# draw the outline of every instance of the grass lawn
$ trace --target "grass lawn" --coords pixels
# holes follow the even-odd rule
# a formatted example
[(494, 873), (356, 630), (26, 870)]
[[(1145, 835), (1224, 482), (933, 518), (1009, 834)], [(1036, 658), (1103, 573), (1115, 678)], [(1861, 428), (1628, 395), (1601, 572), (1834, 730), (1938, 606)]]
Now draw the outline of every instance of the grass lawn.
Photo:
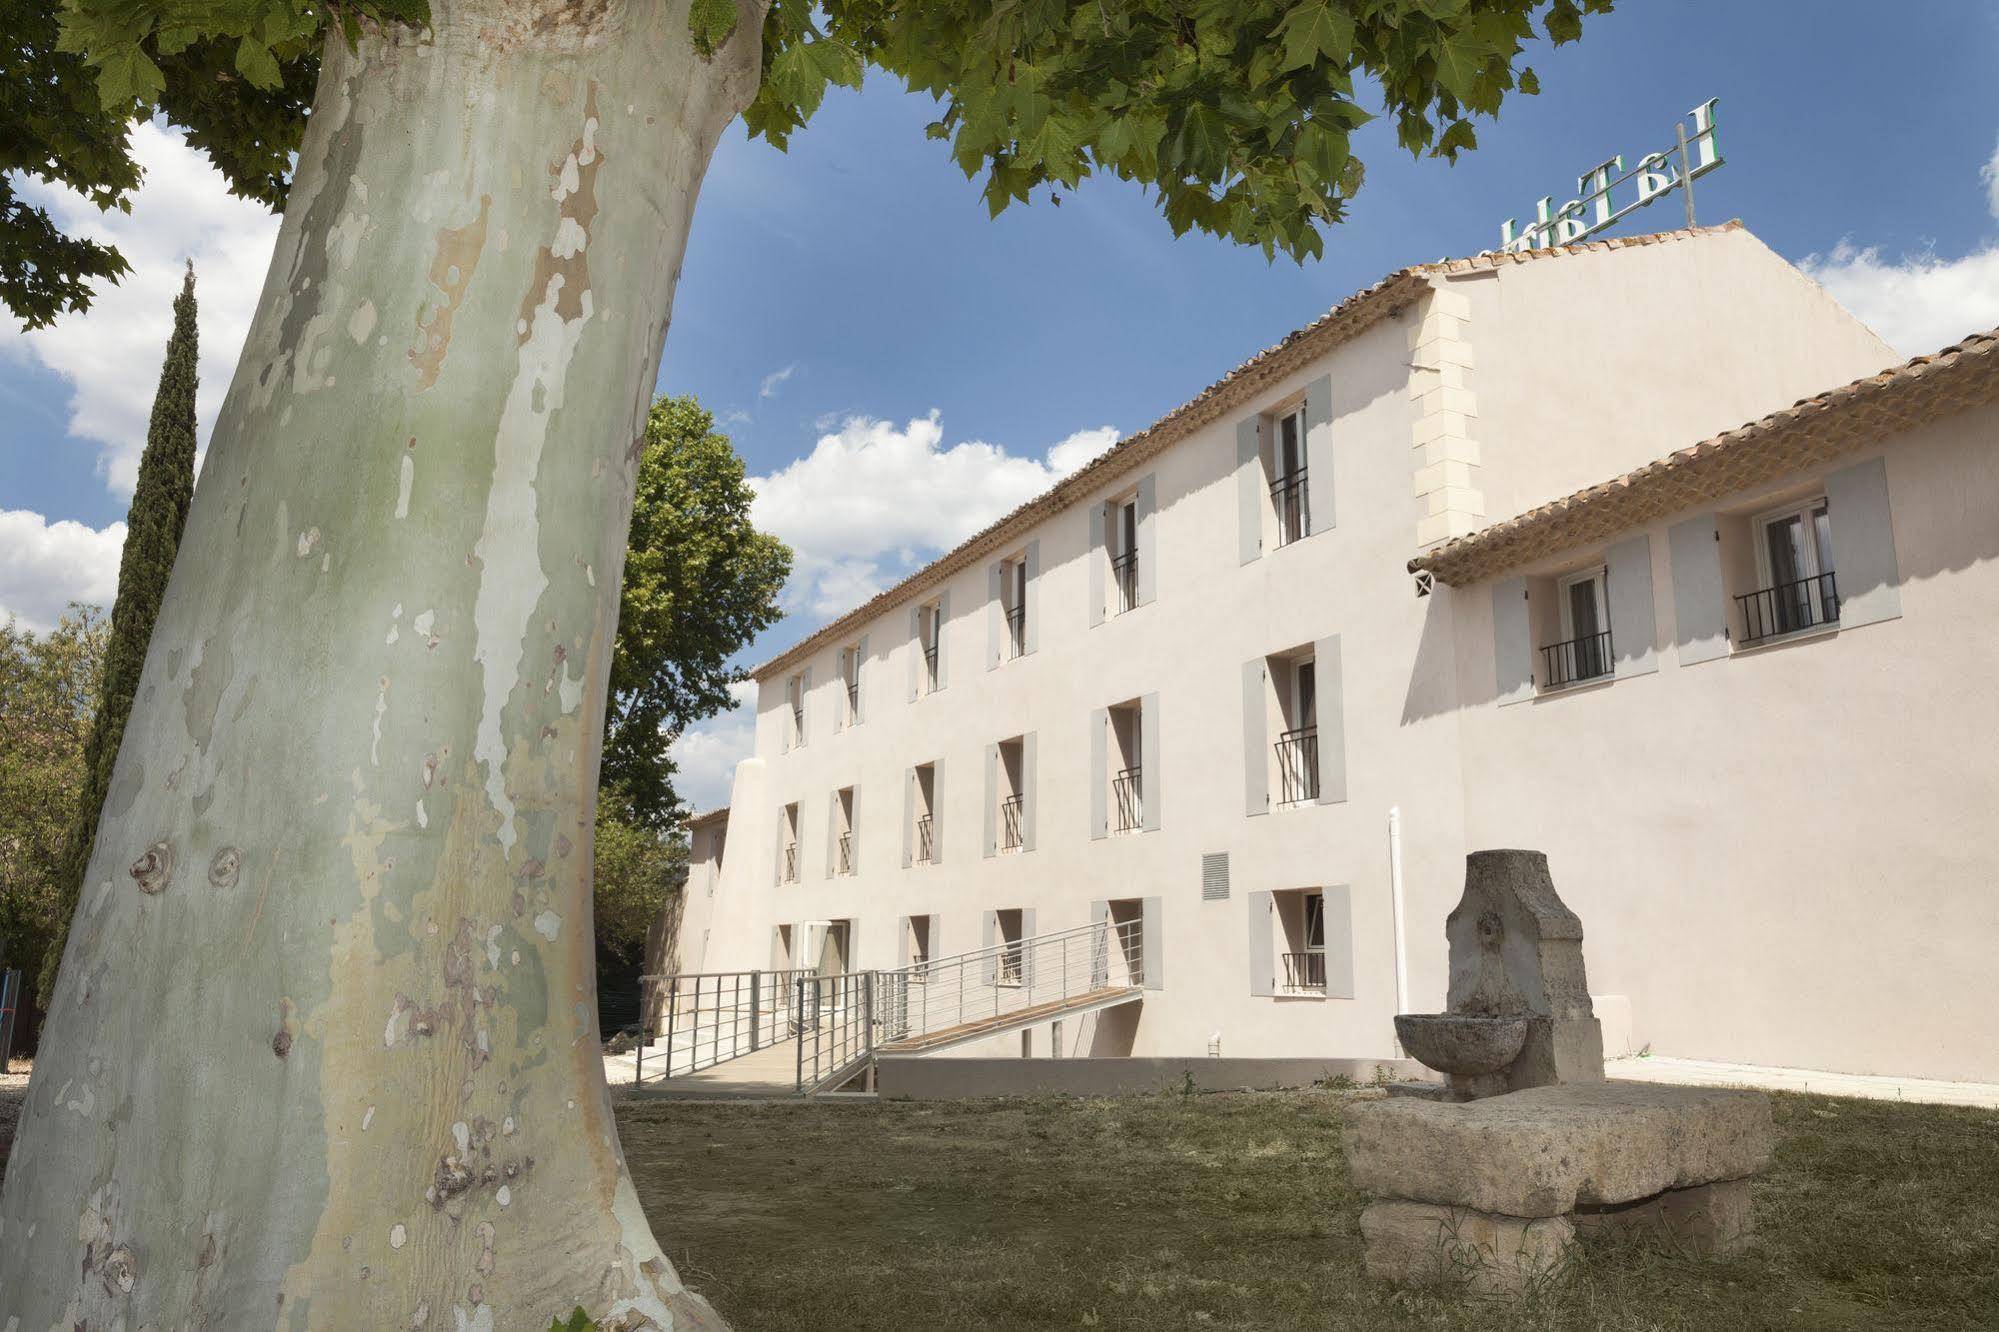
[(644, 1207), (683, 1273), (743, 1332), (783, 1329), (1376, 1329), (1380, 1328), (1501, 1329), (1999, 1329), (1999, 1112), (1778, 1095), (1776, 1162), (1757, 1187), (1759, 1242), (1747, 1256), (1709, 1262), (1631, 1239), (1586, 1244), (1562, 1284), (1516, 1307), (1380, 1286), (1363, 1276), (1357, 1217), (1365, 1199), (1347, 1181), (1341, 1148), (1343, 1092), (923, 1103), (774, 1104), (625, 1101), (618, 1112), (623, 1141)]

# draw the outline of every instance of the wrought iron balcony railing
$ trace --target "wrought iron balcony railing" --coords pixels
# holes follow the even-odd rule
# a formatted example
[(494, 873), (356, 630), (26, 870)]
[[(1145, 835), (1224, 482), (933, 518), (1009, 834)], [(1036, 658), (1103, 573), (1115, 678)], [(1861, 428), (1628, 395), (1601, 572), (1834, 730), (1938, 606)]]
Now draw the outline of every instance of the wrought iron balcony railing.
[(1553, 688), (1610, 675), (1612, 668), (1611, 637), (1609, 629), (1598, 633), (1548, 645), (1542, 649), (1544, 656), (1544, 687)]
[(1001, 803), (1001, 851), (1019, 850), (1023, 844), (1024, 797), (1018, 794), (1007, 798)]
[(1285, 805), (1313, 802), (1319, 798), (1318, 737), (1315, 725), (1284, 732), (1274, 746), (1278, 764), (1280, 783), (1280, 802)]
[(925, 691), (935, 691), (938, 683), (938, 646), (933, 642), (926, 645), (923, 649), (925, 665)]
[(934, 839), (932, 815), (922, 815), (916, 822), (917, 843), (915, 860), (919, 863), (932, 863), (934, 855)]
[(784, 876), (784, 882), (798, 882), (798, 869), (797, 846), (796, 841), (785, 844), (783, 852)]
[(1114, 558), (1111, 563), (1116, 595), (1115, 613), (1123, 613), (1134, 609), (1138, 604), (1138, 552), (1132, 549)]
[(1321, 949), (1281, 954), (1285, 990), (1293, 992), (1318, 992), (1327, 989), (1325, 952)]
[(1310, 529), (1309, 498), (1307, 488), (1307, 469), (1301, 468), (1280, 478), (1271, 487), (1271, 496), (1278, 522), (1278, 546), (1287, 545), (1307, 535)]
[(859, 691), (857, 679), (851, 679), (846, 682), (846, 695), (848, 706), (848, 716), (850, 721), (858, 721), (860, 712), (859, 705)]
[(1025, 654), (1026, 606), (1023, 604), (1010, 607), (1005, 612), (1008, 629), (1009, 653), (1011, 657), (1018, 657)]
[(1143, 789), (1140, 767), (1132, 767), (1119, 772), (1112, 782), (1115, 808), (1115, 830), (1122, 832), (1137, 829), (1143, 824)]
[(852, 873), (852, 830), (840, 832), (837, 839), (836, 865), (838, 874), (845, 875)]
[(1840, 604), (1834, 572), (1828, 572), (1736, 596), (1745, 628), (1740, 643), (1746, 645), (1830, 623), (1837, 623), (1840, 617)]

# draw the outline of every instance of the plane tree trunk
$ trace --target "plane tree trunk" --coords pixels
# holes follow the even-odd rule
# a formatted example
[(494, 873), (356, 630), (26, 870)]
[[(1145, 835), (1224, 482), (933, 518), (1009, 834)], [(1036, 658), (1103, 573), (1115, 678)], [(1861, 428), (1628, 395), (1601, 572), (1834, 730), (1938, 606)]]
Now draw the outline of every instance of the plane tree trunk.
[(0, 1327), (540, 1328), (579, 1305), (610, 1327), (718, 1326), (708, 1306), (683, 1288), (641, 1212), (615, 1135), (595, 1017), (590, 879), (596, 774), (636, 460), (695, 194), (717, 138), (755, 90), (761, 9), (745, 0), (737, 32), (711, 61), (693, 52), (684, 0), (433, 0), (433, 28), (330, 41), (271, 272), (211, 443), (118, 758), (0, 1205)]

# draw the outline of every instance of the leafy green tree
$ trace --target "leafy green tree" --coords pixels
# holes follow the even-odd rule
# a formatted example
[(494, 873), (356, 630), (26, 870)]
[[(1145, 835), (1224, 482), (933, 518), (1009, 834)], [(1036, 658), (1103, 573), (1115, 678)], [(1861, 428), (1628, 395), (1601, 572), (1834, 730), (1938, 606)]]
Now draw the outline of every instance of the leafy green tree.
[(643, 960), (648, 933), (672, 894), (680, 889), (687, 875), (688, 847), (684, 835), (666, 835), (619, 817), (608, 803), (600, 804), (596, 826), (594, 877), (595, 924), (599, 946), (623, 963), (635, 965)]
[[(33, 995), (48, 943), (67, 920), (67, 897), (57, 867), (84, 781), (87, 749), (109, 634), (103, 617), (92, 607), (73, 605), (49, 634), (38, 636), (20, 628), (11, 618), (0, 626), (0, 941), (5, 941), (8, 963), (23, 970), (24, 995)], [(33, 1033), (23, 1029), (24, 1046)]]
[(99, 820), (159, 609), (173, 565), (194, 487), (198, 342), (194, 274), (191, 261), (174, 307), (174, 326), (170, 335), (128, 515), (102, 688), (84, 752), (83, 783), (55, 874), (61, 896), (58, 927), (40, 971), (38, 1002), (46, 1010), (58, 975), (70, 917), (78, 900)]
[[(80, 57), (113, 119), (162, 111), (187, 123), (239, 188), (285, 190), (273, 267), (213, 435), (85, 881), (115, 888), (82, 900), (45, 1030), (37, 1072), (71, 1097), (32, 1096), (0, 1200), (0, 1288), (23, 1325), (180, 1326), (256, 1308), (352, 1326), (543, 1325), (579, 1306), (604, 1326), (714, 1326), (714, 1312), (680, 1285), (624, 1170), (593, 1045), (589, 855), (626, 541), (655, 378), (698, 188), (714, 146), (734, 118), (780, 145), (836, 86), (856, 86), (869, 66), (938, 97), (937, 135), (997, 209), (1108, 173), (1152, 190), (1168, 223), (1295, 255), (1314, 255), (1364, 180), (1351, 135), (1373, 113), (1391, 117), (1403, 147), (1449, 158), (1474, 145), (1474, 122), (1534, 83), (1521, 61), (1535, 28), (1566, 41), (1596, 0), (435, 0), (64, 0), (55, 55)], [(274, 98), (311, 85), (305, 128), (233, 114), (241, 88)], [(51, 56), (22, 75), (73, 88), (75, 72)], [(95, 1199), (95, 1235), (76, 1242), (78, 1199)], [(208, 61), (209, 79), (175, 82), (186, 61)]]
[(748, 514), (754, 494), (728, 436), (715, 431), (713, 417), (693, 397), (662, 397), (650, 408), (637, 478), (610, 681), (611, 693), (601, 777), (604, 800), (635, 825), (663, 833), (676, 828), (684, 811), (672, 784), (674, 766), (667, 749), (688, 725), (731, 706), (729, 686), (744, 677), (729, 659), (781, 616), (777, 601), (791, 567), (791, 552), (780, 540), (756, 530)]

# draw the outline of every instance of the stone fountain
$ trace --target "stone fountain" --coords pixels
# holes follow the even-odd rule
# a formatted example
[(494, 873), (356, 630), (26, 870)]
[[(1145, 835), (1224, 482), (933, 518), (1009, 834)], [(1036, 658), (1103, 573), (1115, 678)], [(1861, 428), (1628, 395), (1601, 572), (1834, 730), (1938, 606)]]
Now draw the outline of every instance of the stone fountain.
[(1401, 1281), (1463, 1283), (1478, 1294), (1517, 1295), (1559, 1276), (1579, 1228), (1644, 1228), (1701, 1252), (1727, 1252), (1747, 1242), (1753, 1228), (1748, 1180), (1768, 1163), (1773, 1136), (1769, 1099), (1759, 1093), (1604, 1081), (1601, 1039), (1584, 972), (1581, 923), (1556, 894), (1544, 854), (1501, 849), (1469, 855), (1463, 896), (1446, 921), (1449, 961), (1448, 1012), (1395, 1017), (1396, 1031), (1407, 1053), (1448, 1078), (1442, 1093), (1355, 1103), (1348, 1112), (1345, 1141), (1353, 1181), (1376, 1197), (1361, 1215), (1367, 1268), (1376, 1277)]

